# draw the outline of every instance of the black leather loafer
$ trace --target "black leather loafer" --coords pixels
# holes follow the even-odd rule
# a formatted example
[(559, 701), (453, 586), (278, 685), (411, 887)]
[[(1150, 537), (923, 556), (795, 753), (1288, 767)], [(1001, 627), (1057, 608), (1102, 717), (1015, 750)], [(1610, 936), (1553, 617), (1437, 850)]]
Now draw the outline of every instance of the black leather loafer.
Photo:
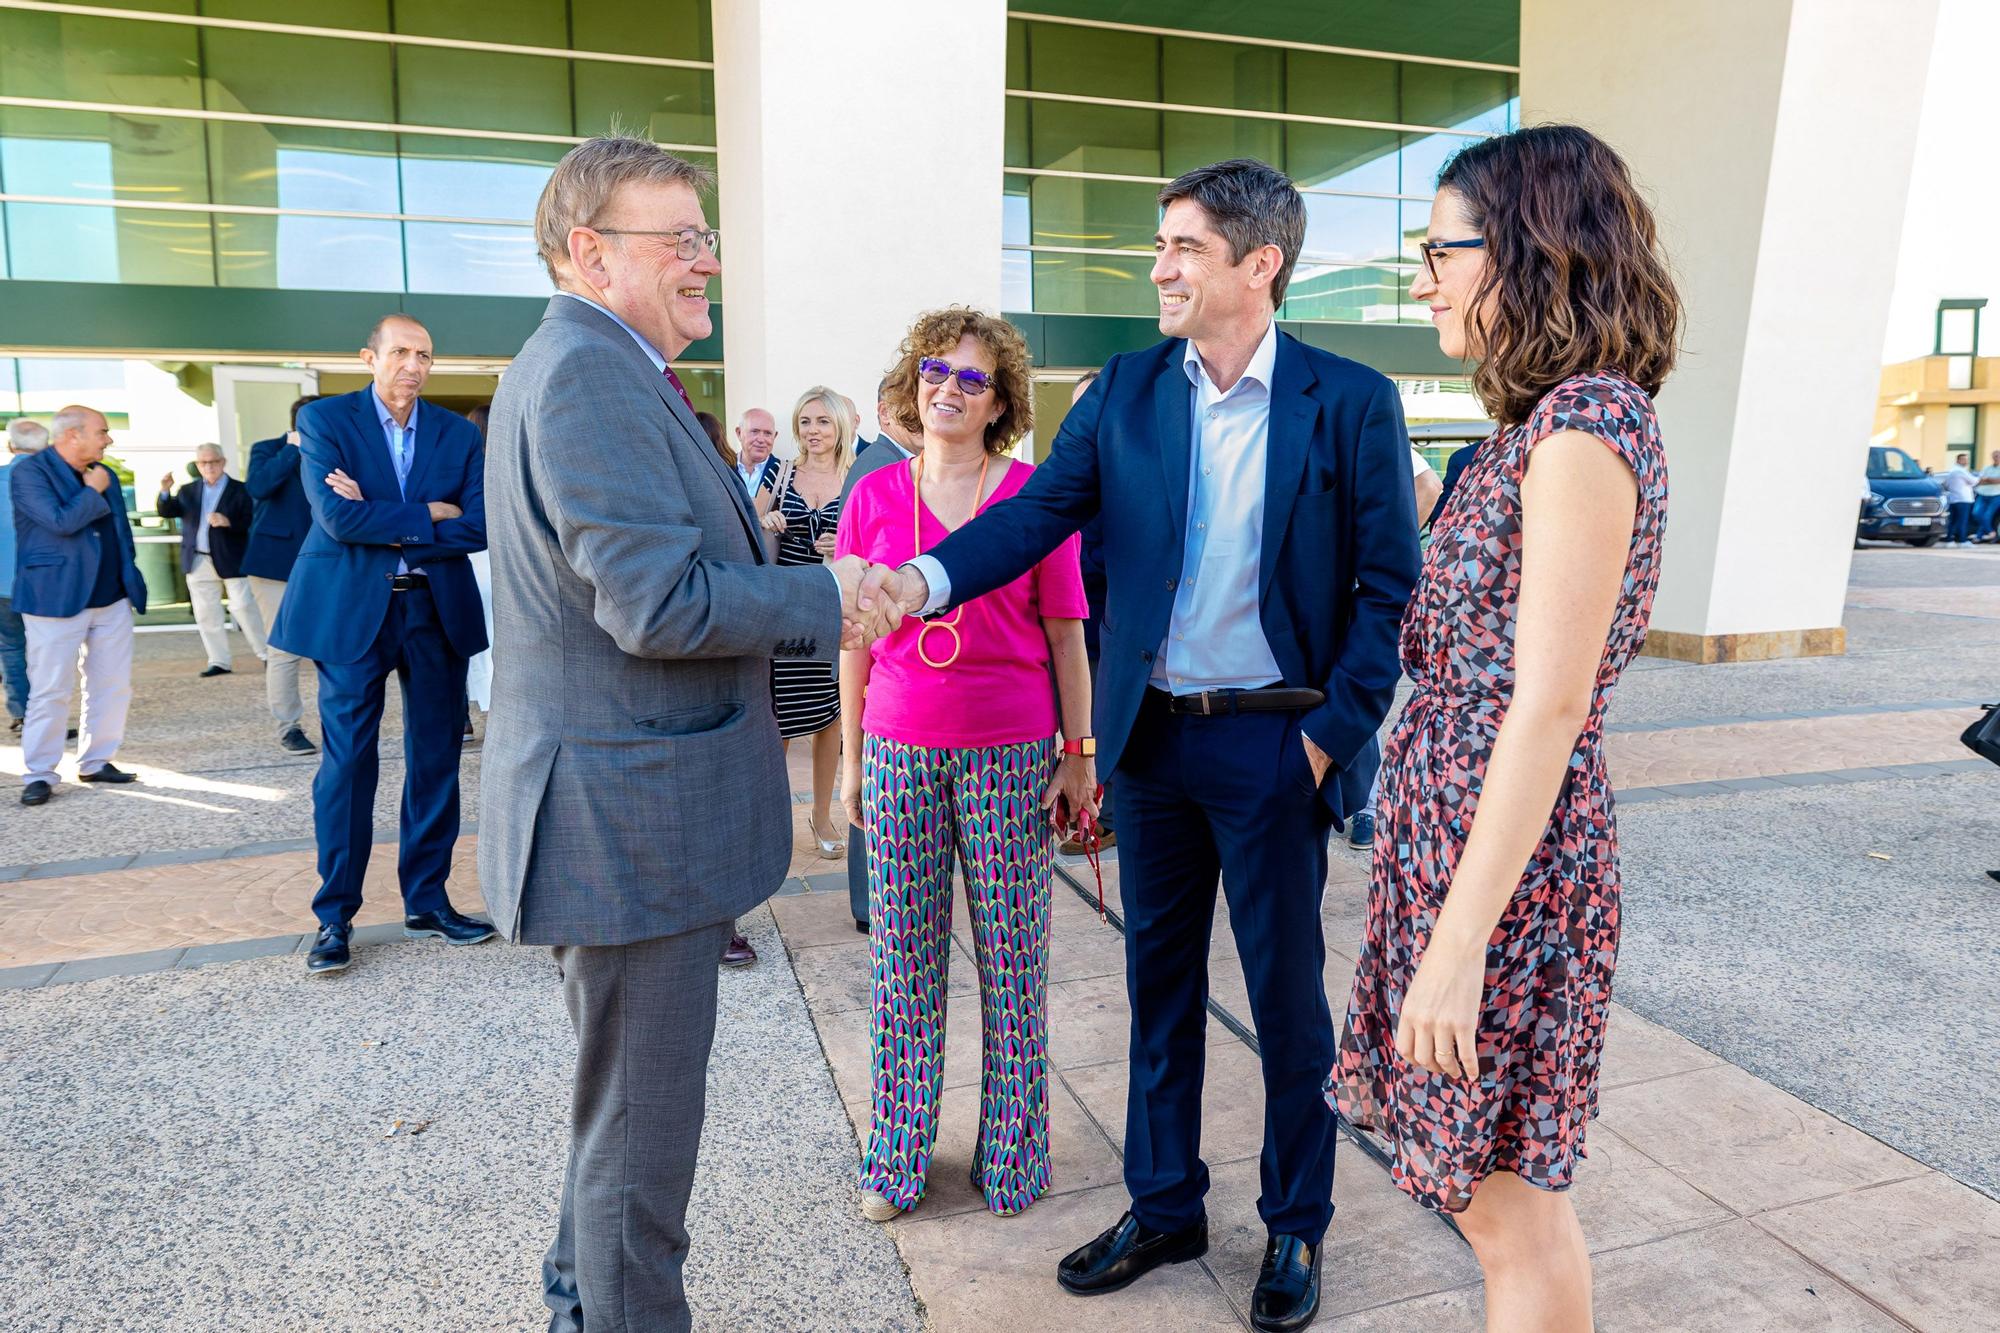
[(307, 967), (310, 974), (343, 970), (351, 964), (350, 940), (352, 927), (346, 923), (321, 926), (307, 958)]
[(89, 773), (79, 773), (78, 780), (84, 783), (101, 783), (122, 784), (136, 782), (137, 776), (119, 769), (107, 762), (96, 771)]
[(1190, 1226), (1173, 1232), (1160, 1232), (1142, 1225), (1128, 1210), (1115, 1225), (1083, 1247), (1072, 1252), (1058, 1264), (1058, 1283), (1073, 1295), (1090, 1296), (1119, 1291), (1159, 1266), (1197, 1259), (1208, 1251), (1206, 1216)]
[(493, 937), (496, 933), (489, 923), (462, 914), (447, 906), (436, 911), (405, 918), (404, 935), (411, 939), (431, 937), (441, 938), (451, 945), (468, 945), (481, 943)]
[(212, 664), (197, 674), (202, 678), (212, 678), (233, 673), (231, 668)]
[(25, 784), (20, 799), (21, 804), (25, 806), (37, 806), (45, 804), (50, 800), (53, 788), (47, 781), (37, 780)]
[(1320, 1250), (1293, 1236), (1271, 1236), (1251, 1303), (1251, 1327), (1261, 1333), (1287, 1333), (1307, 1327), (1317, 1315), (1320, 1298)]
[(279, 747), (288, 754), (303, 755), (315, 753), (317, 748), (306, 736), (300, 727), (294, 726), (287, 729), (279, 739)]

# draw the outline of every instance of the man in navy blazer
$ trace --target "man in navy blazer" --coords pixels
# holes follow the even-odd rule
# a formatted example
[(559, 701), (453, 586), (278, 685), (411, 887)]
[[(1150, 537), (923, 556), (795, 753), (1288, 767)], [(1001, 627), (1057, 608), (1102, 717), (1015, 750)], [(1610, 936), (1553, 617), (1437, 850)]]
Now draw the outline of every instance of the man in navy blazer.
[(60, 409), (51, 420), (49, 447), (17, 461), (9, 471), (17, 551), (12, 587), (12, 608), (24, 618), (31, 692), (22, 737), (25, 774), (22, 804), (32, 807), (46, 803), (55, 788), (66, 735), (68, 711), (82, 657), (86, 699), (79, 734), (79, 781), (123, 784), (135, 779), (109, 762), (122, 742), (132, 691), (133, 613), (145, 611), (148, 593), (134, 561), (134, 545), (119, 480), (101, 461), (112, 440), (105, 416), (91, 408), (73, 405)]
[(186, 577), (196, 625), (209, 661), (201, 676), (214, 677), (232, 672), (232, 658), (222, 606), (225, 587), (233, 612), (252, 649), (260, 659), (267, 655), (266, 624), (241, 569), (253, 512), (252, 498), (243, 483), (227, 475), (225, 455), (219, 445), (207, 442), (197, 447), (195, 461), (198, 477), (175, 490), (173, 473), (163, 477), (155, 511), (162, 517), (181, 521), (181, 566)]
[(1124, 1176), (1133, 1202), (1124, 1218), (1059, 1264), (1058, 1283), (1079, 1296), (1113, 1291), (1160, 1265), (1205, 1252), (1207, 1171), (1199, 1156), (1207, 967), (1216, 878), (1223, 882), (1261, 1050), (1266, 1111), (1259, 1208), (1269, 1238), (1250, 1308), (1255, 1329), (1301, 1329), (1318, 1312), (1320, 1247), (1330, 1221), (1336, 1119), (1320, 1092), (1335, 1052), (1320, 915), (1331, 825), (1363, 806), (1367, 776), (1354, 765), (1386, 715), (1398, 676), (1397, 629), (1419, 567), (1408, 452), (1396, 390), (1383, 375), (1280, 334), (1274, 320), (1305, 232), (1305, 205), (1289, 179), (1261, 162), (1237, 160), (1195, 170), (1163, 189), (1154, 278), (1166, 343), (1113, 358), (1064, 421), (1049, 456), (1017, 497), (992, 507), (923, 557), (868, 581), (905, 611), (930, 614), (1008, 583), (1094, 517), (1101, 517), (1106, 584), (1096, 707), (1096, 748), (1116, 802), (1132, 1022)]
[[(276, 627), (284, 593), (301, 546), (313, 522), (301, 475), (298, 420), (300, 410), (319, 396), (309, 395), (296, 399), (290, 408), (290, 429), (285, 435), (255, 443), (244, 480), (254, 507), (242, 568), (266, 626)], [(299, 657), (272, 644), (267, 649), (265, 680), (267, 704), (277, 724), (279, 748), (290, 754), (311, 754), (316, 749), (301, 727), (304, 709), (299, 687)]]
[(360, 355), (374, 378), (364, 390), (313, 402), (299, 412), (301, 476), (314, 519), (293, 568), (272, 640), (318, 666), (323, 757), (312, 788), (321, 886), (312, 903), (321, 927), (308, 957), (309, 972), (333, 972), (349, 965), (351, 928), (372, 843), (378, 736), (386, 681), (398, 676), (403, 698), (405, 772), (398, 868), (408, 935), (470, 945), (492, 937), (491, 926), (453, 910), (445, 887), (460, 820), (459, 772), (467, 660), (488, 646), (480, 598), (466, 556), (484, 548), (483, 447), (471, 421), (419, 398), (433, 361), (431, 336), (420, 322), (400, 313), (378, 321)]

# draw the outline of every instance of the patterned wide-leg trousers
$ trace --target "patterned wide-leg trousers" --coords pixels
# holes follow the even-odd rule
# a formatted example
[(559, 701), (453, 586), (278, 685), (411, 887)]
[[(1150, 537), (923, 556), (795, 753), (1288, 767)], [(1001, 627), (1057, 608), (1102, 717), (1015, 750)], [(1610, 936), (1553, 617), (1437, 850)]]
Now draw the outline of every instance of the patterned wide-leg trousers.
[(864, 739), (863, 793), (870, 872), (870, 943), (873, 967), (872, 1058), (872, 1125), (860, 1170), (859, 1185), (907, 1209), (921, 1198), (936, 1136), (942, 1089), (954, 860), (965, 878), (981, 994), (983, 1065), (980, 1117), (971, 1173), (995, 1213), (1018, 1213), (1046, 1191), (1049, 1182), (1046, 999), (1053, 836), (1041, 799), (1054, 770), (1053, 740), (970, 749), (933, 748), (899, 743), (870, 734)]

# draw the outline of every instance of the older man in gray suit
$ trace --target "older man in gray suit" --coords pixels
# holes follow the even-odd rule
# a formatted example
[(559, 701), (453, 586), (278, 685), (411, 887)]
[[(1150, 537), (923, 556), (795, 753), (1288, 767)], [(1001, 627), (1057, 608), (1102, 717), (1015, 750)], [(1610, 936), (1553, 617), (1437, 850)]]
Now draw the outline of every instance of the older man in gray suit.
[(574, 1085), (573, 1138), (558, 1232), (543, 1266), (552, 1330), (649, 1333), (692, 1326), (680, 1276), (689, 1241), (683, 1220), (697, 1157), (721, 953), (736, 917), (771, 895), (787, 871), (792, 840), (789, 791), (769, 689), (772, 658), (832, 659), (864, 568), (854, 557), (827, 567), (778, 568), (767, 561), (742, 489), (702, 432), (670, 361), (712, 331), (705, 288), (721, 267), (701, 203), (709, 174), (640, 139), (600, 137), (573, 149), (555, 169), (536, 210), (537, 244), (559, 292), (501, 384), (489, 425), (486, 499), (492, 566), (495, 676), (482, 791), (480, 873), (487, 905), (505, 938), (552, 947), (580, 1050)]

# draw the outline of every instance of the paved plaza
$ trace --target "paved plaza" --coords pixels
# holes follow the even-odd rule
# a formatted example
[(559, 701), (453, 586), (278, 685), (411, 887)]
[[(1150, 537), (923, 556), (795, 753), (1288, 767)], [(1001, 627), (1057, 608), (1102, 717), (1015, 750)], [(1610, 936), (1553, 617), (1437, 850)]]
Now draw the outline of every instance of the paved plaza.
[[(281, 756), (258, 712), (262, 676), (244, 651), (235, 676), (202, 682), (192, 634), (144, 635), (127, 761), (146, 781), (109, 791), (68, 785), (41, 811), (0, 803), (0, 1243), (16, 1276), (0, 1293), (0, 1328), (520, 1330), (539, 1326), (539, 1256), (553, 1228), (573, 1048), (546, 953), (494, 944), (465, 950), (399, 939), (391, 841), (377, 846), (355, 967), (335, 977), (306, 978), (298, 952), (314, 883), (307, 790), (314, 764)], [(1991, 1330), (2000, 1301), (2000, 949), (2000, 775), (1956, 743), (1979, 701), (2000, 696), (2000, 553), (1857, 551), (1844, 657), (1706, 667), (1644, 659), (1626, 679), (1609, 724), (1624, 851), (1625, 929), (1601, 1105), (1575, 1195), (1595, 1256), (1599, 1326), (1607, 1330)], [(1242, 1329), (1263, 1241), (1254, 1206), (1262, 1109), (1252, 1025), (1225, 913), (1214, 929), (1204, 1150), (1213, 1174), (1211, 1254), (1099, 1301), (1068, 1298), (1052, 1282), (1055, 1259), (1118, 1216), (1127, 1024), (1116, 856), (1106, 860), (1104, 918), (1087, 867), (1068, 863), (1057, 883), (1050, 999), (1053, 1192), (1016, 1219), (988, 1216), (965, 1180), (977, 1107), (977, 990), (963, 910), (956, 915), (943, 1127), (923, 1203), (884, 1228), (860, 1220), (851, 1181), (867, 1113), (867, 946), (847, 920), (843, 866), (811, 852), (801, 805), (792, 878), (745, 926), (762, 960), (724, 977), (689, 1274), (698, 1327), (747, 1330)], [(1477, 1329), (1477, 1266), (1449, 1226), (1406, 1201), (1358, 1143), (1342, 1144), (1320, 1329)], [(1328, 993), (1343, 1002), (1366, 898), (1366, 858), (1337, 847), (1325, 899)], [(476, 747), (465, 761), (468, 822), (452, 890), (476, 908)], [(398, 710), (391, 700), (377, 824), (393, 838)], [(19, 773), (19, 750), (0, 748), (0, 770)]]

